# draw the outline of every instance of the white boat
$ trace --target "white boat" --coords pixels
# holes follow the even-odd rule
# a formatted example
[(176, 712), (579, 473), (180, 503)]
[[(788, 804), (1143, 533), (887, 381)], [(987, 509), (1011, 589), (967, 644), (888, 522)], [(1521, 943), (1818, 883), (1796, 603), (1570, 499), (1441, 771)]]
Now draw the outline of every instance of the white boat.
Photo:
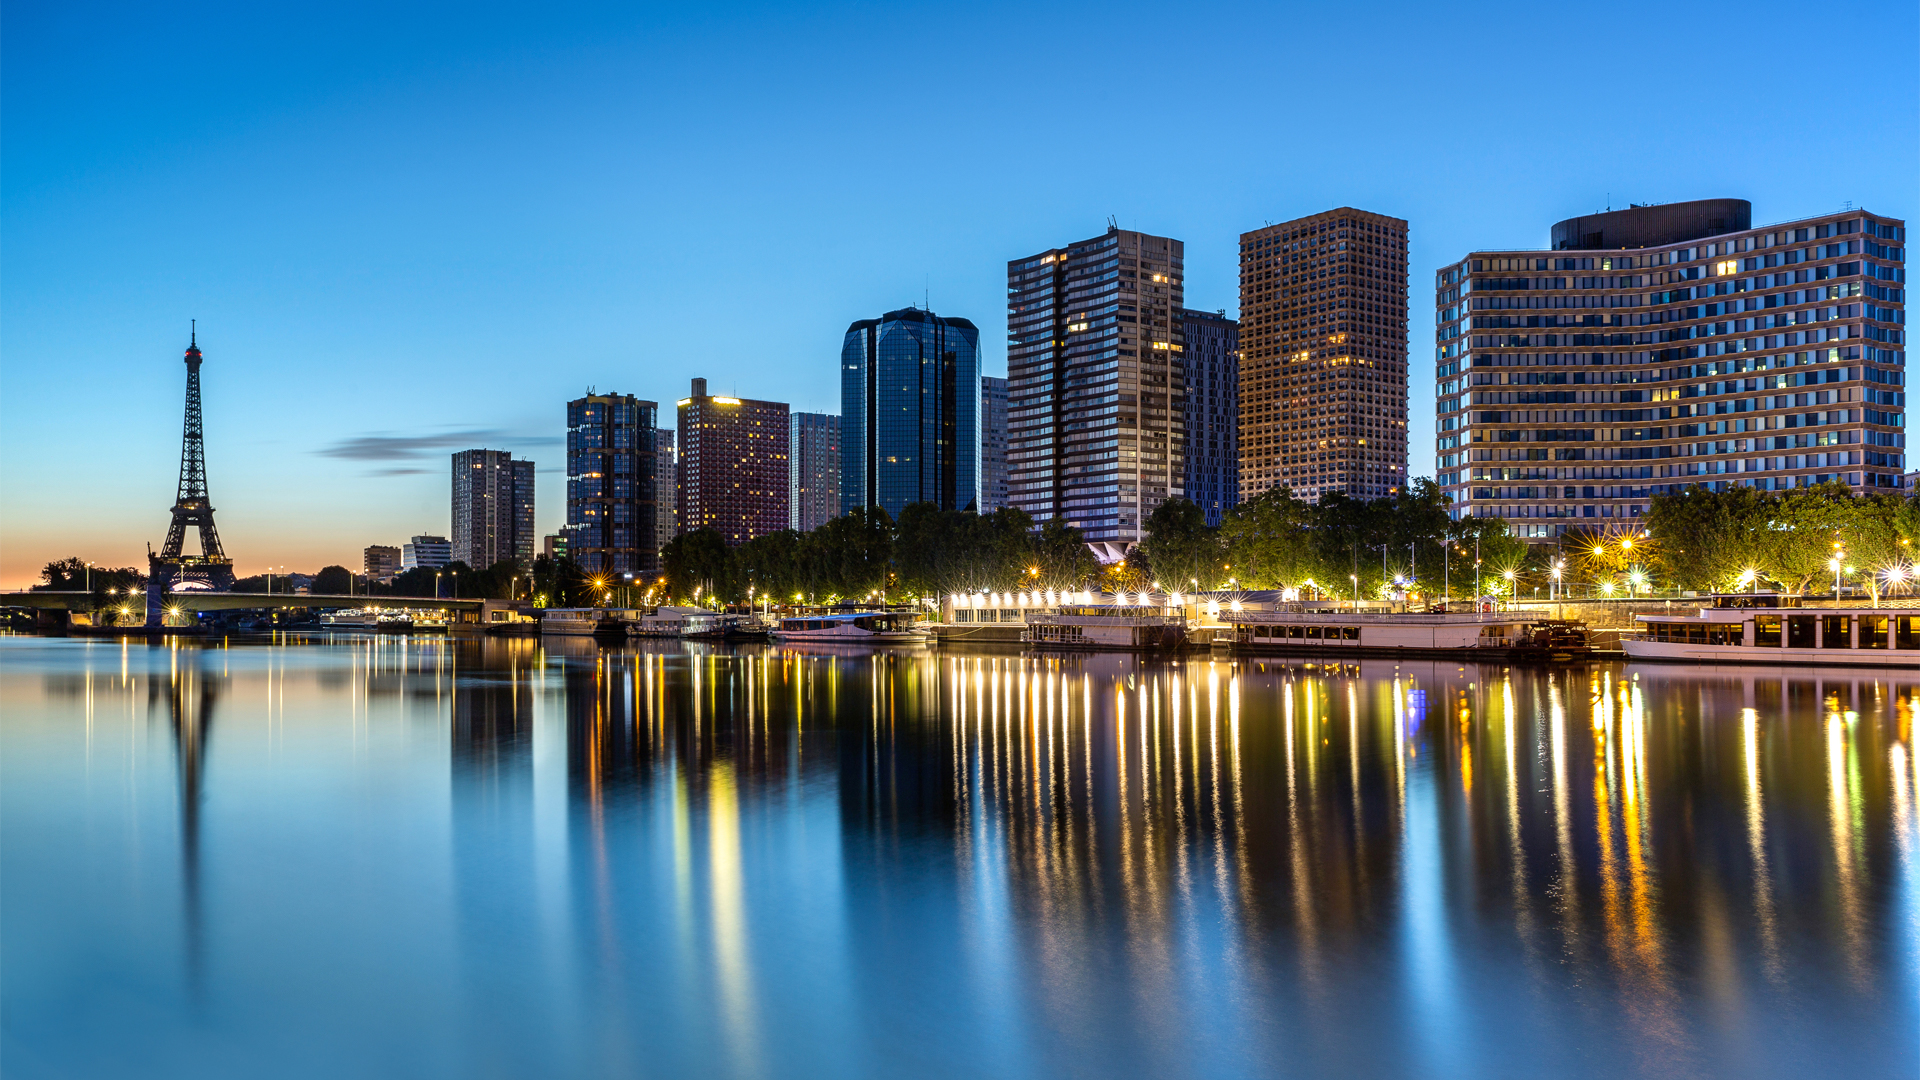
[(1781, 666), (1859, 666), (1920, 668), (1920, 609), (1855, 606), (1799, 608), (1798, 598), (1771, 594), (1730, 594), (1713, 597), (1713, 604), (1692, 615), (1639, 615), (1643, 636), (1623, 639), (1622, 646), (1630, 659), (1714, 663), (1754, 663)]
[(831, 643), (886, 642), (920, 643), (927, 640), (926, 631), (915, 624), (915, 616), (910, 613), (859, 612), (800, 616), (782, 618), (770, 634), (775, 640), (783, 642), (805, 642), (818, 641)]
[(545, 635), (582, 636), (626, 636), (628, 628), (644, 616), (644, 611), (637, 609), (614, 609), (600, 608), (566, 609), (548, 608), (540, 612), (540, 634)]
[(1189, 619), (1178, 609), (1162, 609), (1158, 612), (1129, 613), (1124, 608), (1062, 607), (1051, 612), (1027, 613), (1021, 643), (1039, 648), (1072, 649), (1113, 649), (1135, 651), (1176, 651), (1187, 646)]
[(1291, 652), (1303, 650), (1390, 652), (1410, 654), (1537, 655), (1547, 658), (1571, 658), (1591, 652), (1586, 628), (1581, 623), (1512, 612), (1484, 613), (1408, 613), (1269, 611), (1224, 613), (1220, 617), (1230, 632), (1230, 644), (1235, 650)]
[(707, 625), (713, 619), (714, 613), (704, 608), (671, 606), (663, 605), (642, 616), (630, 628), (631, 635), (639, 637), (681, 637), (691, 628), (697, 628)]

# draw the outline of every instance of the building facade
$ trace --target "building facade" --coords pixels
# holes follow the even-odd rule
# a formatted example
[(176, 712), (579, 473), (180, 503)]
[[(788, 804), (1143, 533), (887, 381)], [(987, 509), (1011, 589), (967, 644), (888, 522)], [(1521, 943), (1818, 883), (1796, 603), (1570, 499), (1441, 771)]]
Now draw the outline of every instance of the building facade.
[(657, 504), (654, 452), (657, 404), (628, 394), (591, 394), (567, 403), (567, 517), (563, 532), (567, 554), (587, 575), (652, 574), (658, 570), (658, 550), (655, 537)]
[(1403, 488), (1407, 477), (1407, 223), (1400, 219), (1344, 207), (1241, 234), (1240, 497), (1247, 500), (1277, 486), (1311, 502), (1332, 491), (1367, 500), (1392, 495)]
[(681, 534), (709, 527), (719, 531), (730, 546), (789, 527), (789, 406), (781, 403), (708, 395), (705, 378), (691, 379), (691, 396), (678, 402), (679, 468), (676, 523)]
[(1506, 517), (1519, 536), (1538, 540), (1643, 516), (1653, 495), (1699, 484), (1721, 489), (1735, 484), (1775, 490), (1838, 480), (1862, 492), (1899, 491), (1905, 458), (1904, 222), (1854, 209), (1755, 229), (1745, 200), (1705, 200), (1575, 218), (1553, 226), (1551, 251), (1477, 251), (1436, 273), (1437, 479), (1453, 499), (1455, 515)]
[(956, 511), (976, 504), (978, 433), (978, 329), (969, 321), (910, 307), (851, 324), (843, 340), (840, 513), (862, 506), (878, 506), (896, 519), (907, 504), (925, 502)]
[(1007, 447), (1008, 382), (1005, 378), (981, 377), (979, 479), (976, 485), (979, 503), (978, 513), (987, 514), (1008, 506)]
[(534, 552), (535, 508), (534, 463), (529, 460), (514, 460), (508, 451), (477, 449), (452, 454), (452, 559), (479, 570), (507, 560), (530, 567)]
[(1218, 526), (1226, 510), (1238, 504), (1238, 425), (1239, 421), (1238, 398), (1239, 360), (1238, 321), (1226, 318), (1223, 312), (1180, 310), (1185, 348), (1180, 355), (1185, 401), (1185, 496), (1202, 509), (1209, 525)]
[(401, 549), (401, 570), (409, 570), (423, 568), (434, 569), (446, 566), (452, 561), (452, 543), (445, 537), (430, 535), (415, 535)]
[(678, 532), (676, 519), (677, 505), (678, 461), (675, 429), (655, 427), (654, 436), (655, 531), (655, 552), (661, 552)]
[(790, 413), (789, 448), (789, 528), (801, 532), (811, 531), (839, 514), (841, 478), (841, 418), (833, 414)]
[(1145, 519), (1165, 500), (1184, 496), (1184, 402), (1177, 359), (1183, 348), (1179, 315), (1184, 303), (1184, 246), (1180, 240), (1112, 228), (1102, 235), (1008, 263), (1008, 500), (1041, 524), (1054, 520), (1077, 527), (1109, 559), (1142, 537)]
[(402, 552), (400, 546), (382, 545), (371, 545), (363, 550), (363, 572), (370, 581), (388, 584), (401, 569)]

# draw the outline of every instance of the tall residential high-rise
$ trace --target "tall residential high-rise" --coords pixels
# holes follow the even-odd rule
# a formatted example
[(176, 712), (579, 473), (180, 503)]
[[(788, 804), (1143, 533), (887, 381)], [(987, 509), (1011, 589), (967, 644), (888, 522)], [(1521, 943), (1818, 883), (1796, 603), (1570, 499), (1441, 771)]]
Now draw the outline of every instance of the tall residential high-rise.
[(679, 461), (677, 526), (681, 534), (709, 527), (720, 532), (730, 546), (788, 528), (789, 436), (789, 406), (783, 403), (707, 395), (706, 379), (692, 378), (690, 396), (678, 402)]
[(978, 446), (978, 329), (967, 319), (942, 317), (921, 309), (907, 308), (851, 324), (843, 340), (840, 509), (843, 513), (862, 506), (879, 506), (895, 519), (908, 504), (925, 502), (956, 511), (974, 505)]
[(839, 514), (840, 507), (841, 463), (841, 425), (839, 415), (795, 412), (790, 415), (789, 456), (789, 527), (800, 532), (811, 531)]
[(1246, 501), (1278, 485), (1311, 502), (1332, 491), (1367, 499), (1393, 495), (1405, 485), (1407, 473), (1407, 223), (1400, 219), (1344, 207), (1241, 234), (1240, 497)]
[(655, 512), (655, 552), (664, 551), (667, 544), (678, 534), (676, 519), (677, 505), (678, 459), (676, 449), (676, 433), (674, 429), (656, 427), (654, 431), (654, 478), (656, 505)]
[(981, 379), (979, 479), (977, 486), (979, 502), (978, 513), (986, 514), (1008, 506), (1007, 441), (1008, 397), (1008, 379), (986, 376)]
[(1105, 234), (1008, 263), (1009, 502), (1042, 523), (1057, 521), (1081, 528), (1088, 543), (1102, 545), (1111, 558), (1142, 537), (1144, 521), (1161, 502), (1184, 495), (1184, 404), (1177, 358), (1183, 347), (1178, 313), (1184, 304), (1184, 245), (1178, 240), (1110, 227)]
[(433, 535), (415, 535), (402, 547), (401, 570), (407, 570), (423, 568), (432, 569), (447, 566), (452, 560), (452, 544), (447, 538)]
[(648, 574), (657, 572), (655, 459), (656, 403), (621, 393), (591, 394), (568, 403), (567, 485), (566, 553), (589, 575)]
[(1437, 475), (1458, 516), (1503, 517), (1524, 537), (1541, 539), (1628, 522), (1648, 511), (1651, 496), (1695, 485), (1779, 490), (1836, 480), (1864, 493), (1901, 491), (1904, 455), (1904, 222), (1855, 209), (1754, 228), (1746, 200), (1719, 199), (1632, 208), (1562, 221), (1551, 228), (1552, 251), (1476, 251), (1436, 273)]
[(506, 559), (530, 566), (534, 552), (535, 509), (534, 464), (531, 460), (514, 460), (508, 451), (477, 449), (452, 453), (452, 559), (482, 570)]
[(1181, 355), (1185, 401), (1185, 496), (1201, 508), (1209, 525), (1218, 526), (1225, 512), (1238, 503), (1239, 479), (1238, 432), (1239, 324), (1222, 313), (1182, 309), (1180, 315), (1184, 328), (1184, 351)]
[(363, 551), (363, 572), (369, 580), (385, 584), (390, 583), (392, 579), (401, 569), (402, 552), (400, 546), (382, 545), (370, 545)]

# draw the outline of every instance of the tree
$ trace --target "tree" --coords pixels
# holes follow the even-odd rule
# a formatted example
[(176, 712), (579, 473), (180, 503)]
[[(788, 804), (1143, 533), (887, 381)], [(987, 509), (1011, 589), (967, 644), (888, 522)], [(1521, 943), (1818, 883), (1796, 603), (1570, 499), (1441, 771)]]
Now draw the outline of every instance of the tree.
[(1776, 499), (1773, 519), (1765, 532), (1766, 560), (1774, 575), (1792, 593), (1805, 593), (1811, 583), (1833, 573), (1830, 563), (1842, 548), (1841, 534), (1855, 510), (1852, 493), (1844, 484), (1830, 483), (1788, 491)]
[(729, 556), (723, 535), (711, 528), (703, 528), (676, 536), (661, 550), (661, 560), (669, 595), (684, 603), (712, 600), (718, 590), (726, 586), (729, 567)]
[(317, 595), (348, 595), (352, 589), (354, 577), (348, 569), (339, 565), (328, 565), (320, 570), (314, 577), (309, 587), (311, 593)]
[(97, 565), (90, 568), (84, 559), (76, 557), (46, 563), (41, 573), (42, 584), (33, 586), (31, 591), (82, 591), (90, 588), (94, 594), (101, 596), (111, 595), (110, 590), (123, 594), (130, 589), (144, 589), (148, 578), (132, 567), (112, 568)]
[(1053, 519), (1030, 535), (1027, 554), (1031, 561), (1029, 567), (1039, 569), (1036, 583), (1044, 588), (1078, 591), (1086, 588), (1101, 575), (1101, 564), (1086, 545), (1081, 530)]
[(1310, 547), (1313, 507), (1293, 496), (1289, 488), (1274, 487), (1226, 511), (1220, 529), (1224, 547), (1222, 571), (1240, 584), (1253, 589), (1299, 588), (1321, 571)]
[(1214, 589), (1226, 575), (1224, 568), (1224, 548), (1217, 530), (1207, 524), (1204, 512), (1195, 504), (1183, 498), (1166, 500), (1155, 509), (1147, 521), (1147, 538), (1139, 545), (1163, 591), (1185, 591), (1191, 589)]

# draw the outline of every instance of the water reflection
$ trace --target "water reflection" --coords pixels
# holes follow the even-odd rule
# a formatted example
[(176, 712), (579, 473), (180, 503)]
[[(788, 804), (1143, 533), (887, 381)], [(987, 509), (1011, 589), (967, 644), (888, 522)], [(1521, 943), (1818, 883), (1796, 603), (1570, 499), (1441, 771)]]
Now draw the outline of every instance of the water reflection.
[[(12, 778), (24, 753), (56, 764), (66, 752), (58, 723), (23, 731), (16, 709), (83, 719), (88, 761), (117, 695), (167, 702), (175, 754), (186, 952), (183, 984), (206, 981), (211, 1012), (236, 991), (218, 962), (202, 970), (203, 916), (239, 893), (228, 863), (276, 778), (329, 769), (342, 788), (310, 806), (351, 817), (370, 801), (395, 811), (396, 851), (370, 852), (365, 832), (269, 831), (347, 866), (372, 902), (342, 919), (380, 920), (381, 904), (417, 904), (431, 924), (441, 880), (428, 853), (444, 844), (444, 939), (427, 933), (364, 962), (407, 966), (423, 992), (458, 1004), (408, 1016), (448, 1046), (421, 1071), (593, 1075), (647, 1071), (710, 1074), (1283, 1075), (1688, 1074), (1849, 1069), (1908, 1075), (1917, 1045), (1920, 930), (1911, 673), (1838, 674), (1590, 665), (1535, 670), (1365, 661), (1356, 665), (714, 648), (680, 644), (608, 651), (583, 642), (366, 640), (325, 646), (292, 639), (261, 646), (85, 654), (84, 663), (4, 668)], [(320, 931), (272, 919), (210, 950), (265, 950), (300, 970)], [(254, 804), (208, 800), (205, 788), (244, 783)], [(223, 737), (208, 740), (217, 700)]]

